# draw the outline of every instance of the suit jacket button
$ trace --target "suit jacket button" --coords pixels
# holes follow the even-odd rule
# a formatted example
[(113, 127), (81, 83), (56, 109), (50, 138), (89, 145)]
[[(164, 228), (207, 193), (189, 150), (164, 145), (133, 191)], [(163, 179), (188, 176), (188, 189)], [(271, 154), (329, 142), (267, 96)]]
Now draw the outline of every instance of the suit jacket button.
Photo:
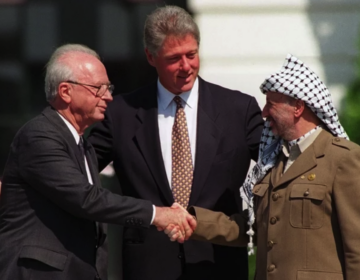
[(269, 265), (269, 266), (267, 270), (269, 272), (271, 272), (275, 270), (276, 266), (273, 264)]
[(183, 257), (180, 253), (178, 256), (179, 259), (182, 259)]
[(277, 223), (277, 218), (275, 217), (271, 217), (270, 222), (273, 226), (275, 224)]

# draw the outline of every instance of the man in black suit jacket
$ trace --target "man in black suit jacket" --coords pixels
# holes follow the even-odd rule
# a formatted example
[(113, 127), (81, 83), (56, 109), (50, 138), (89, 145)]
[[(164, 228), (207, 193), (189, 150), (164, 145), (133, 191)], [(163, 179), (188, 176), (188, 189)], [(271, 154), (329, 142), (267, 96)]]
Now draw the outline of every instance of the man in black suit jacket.
[[(199, 65), (199, 29), (189, 14), (179, 7), (167, 6), (156, 10), (146, 20), (144, 38), (146, 55), (150, 64), (157, 69), (159, 81), (123, 96), (116, 96), (106, 112), (104, 121), (95, 126), (88, 139), (93, 144), (98, 160), (100, 171), (112, 160), (123, 194), (139, 198), (148, 199), (157, 205), (169, 206), (174, 203), (172, 191), (172, 157), (171, 138), (176, 108), (173, 98), (179, 96), (184, 107), (188, 128), (192, 158), (194, 165), (192, 186), (188, 205), (194, 205), (231, 214), (242, 210), (242, 205), (238, 191), (247, 173), (251, 159), (256, 159), (263, 122), (259, 106), (253, 97), (209, 83), (198, 77)], [(226, 279), (248, 279), (247, 248), (232, 248), (193, 241), (188, 241), (183, 244), (172, 243), (164, 236), (155, 231), (147, 231), (129, 228), (124, 230), (123, 258), (124, 280)]]
[(47, 108), (38, 116), (23, 126), (15, 136), (3, 176), (2, 191), (0, 199), (0, 279), (69, 280), (106, 279), (107, 260), (105, 239), (106, 231), (100, 222), (121, 224), (129, 227), (147, 229), (152, 224), (160, 229), (172, 222), (182, 225), (188, 234), (192, 231), (187, 222), (194, 226), (191, 216), (181, 216), (175, 209), (154, 207), (150, 201), (116, 195), (102, 188), (99, 179), (95, 152), (91, 145), (82, 141), (82, 135), (87, 127), (96, 121), (102, 120), (108, 103), (112, 100), (113, 87), (109, 82), (104, 65), (100, 61), (97, 54), (89, 48), (79, 45), (66, 45), (56, 50), (48, 64), (45, 85), (47, 99), (51, 106)]

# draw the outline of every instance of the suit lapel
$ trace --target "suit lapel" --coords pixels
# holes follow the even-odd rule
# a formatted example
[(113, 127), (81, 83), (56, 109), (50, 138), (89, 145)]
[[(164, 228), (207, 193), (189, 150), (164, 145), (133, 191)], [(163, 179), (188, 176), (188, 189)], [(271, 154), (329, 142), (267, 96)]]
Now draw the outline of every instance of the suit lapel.
[(74, 152), (77, 162), (83, 174), (86, 174), (85, 164), (80, 151), (78, 147), (74, 137), (69, 129), (65, 123), (61, 118), (54, 108), (50, 107), (46, 107), (42, 113), (58, 128), (62, 135), (70, 146)]
[(86, 177), (87, 175), (85, 166), (85, 162), (83, 157), (77, 145), (76, 146), (75, 151), (75, 155), (80, 168), (82, 172)]
[(215, 123), (218, 113), (213, 103), (212, 94), (205, 81), (199, 78), (199, 91), (198, 112), (197, 121), (196, 150), (193, 182), (189, 205), (194, 205), (200, 194), (210, 171), (217, 149), (219, 142), (220, 132), (216, 126)]
[(296, 178), (302, 174), (314, 168), (317, 164), (317, 158), (324, 156), (324, 150), (331, 134), (324, 129), (318, 136), (315, 140), (313, 144), (308, 147), (295, 161), (283, 175), (279, 180), (274, 183), (274, 188), (278, 187), (283, 184)]
[[(95, 152), (93, 148), (88, 142), (84, 140), (84, 145), (85, 153), (88, 165), (92, 179), (94, 188), (100, 188), (101, 186), (100, 177), (97, 166), (97, 161)], [(103, 244), (103, 240), (99, 240), (105, 238), (106, 232), (102, 223), (95, 221), (96, 238), (97, 238), (99, 244)]]
[(84, 141), (84, 145), (86, 157), (88, 165), (93, 182), (93, 185), (97, 186), (101, 186), (100, 178), (99, 177), (99, 172), (97, 166), (97, 161), (95, 152), (92, 146), (85, 140)]
[[(87, 176), (84, 159), (79, 149), (74, 137), (69, 129), (65, 123), (58, 114), (55, 109), (51, 107), (47, 107), (42, 113), (60, 130), (61, 134), (69, 144), (75, 155), (77, 161), (82, 173), (87, 179)], [(87, 157), (88, 164), (93, 181), (95, 187), (100, 187), (101, 185), (97, 169), (94, 165), (96, 162), (96, 158), (95, 153), (92, 147), (85, 141), (84, 143), (85, 153)], [(104, 232), (102, 225), (94, 221), (97, 238), (99, 237), (99, 231), (101, 227), (101, 232)]]
[(144, 107), (139, 107), (136, 116), (140, 124), (140, 125), (135, 134), (134, 140), (142, 154), (158, 186), (164, 195), (165, 198), (170, 206), (174, 201), (168, 180), (166, 174), (161, 148), (160, 141), (158, 123), (157, 91), (156, 83), (155, 86), (143, 97), (142, 103), (147, 105)]

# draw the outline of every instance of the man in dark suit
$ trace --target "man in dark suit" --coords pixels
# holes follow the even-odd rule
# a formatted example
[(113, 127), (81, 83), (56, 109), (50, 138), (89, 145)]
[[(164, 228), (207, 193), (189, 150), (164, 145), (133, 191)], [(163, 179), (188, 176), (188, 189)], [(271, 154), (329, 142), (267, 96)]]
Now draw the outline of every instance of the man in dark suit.
[(0, 279), (5, 280), (21, 279), (52, 280), (106, 279), (107, 260), (106, 253), (106, 231), (100, 222), (121, 224), (129, 227), (147, 229), (152, 224), (161, 229), (173, 221), (181, 225), (188, 236), (195, 225), (190, 215), (185, 216), (174, 209), (153, 206), (151, 202), (146, 200), (119, 196), (101, 188), (99, 179), (95, 152), (91, 145), (83, 141), (82, 136), (86, 128), (94, 122), (102, 120), (108, 104), (112, 99), (113, 86), (109, 82), (105, 68), (94, 51), (82, 45), (65, 45), (56, 50), (48, 63), (45, 84), (46, 95), (51, 107), (46, 108), (41, 114), (23, 126), (15, 136), (4, 172), (2, 182), (2, 191), (0, 201)]
[[(253, 97), (206, 82), (198, 76), (199, 66), (199, 45), (200, 37), (198, 27), (189, 14), (181, 8), (173, 6), (167, 6), (155, 10), (146, 20), (144, 33), (145, 51), (149, 63), (156, 68), (159, 77), (158, 81), (126, 95), (116, 96), (106, 112), (104, 121), (93, 128), (88, 139), (93, 144), (98, 160), (100, 171), (112, 160), (123, 194), (138, 198), (147, 199), (158, 205), (168, 206), (177, 201), (184, 206), (195, 205), (231, 214), (240, 210), (242, 206), (238, 190), (246, 175), (251, 159), (256, 159), (263, 122), (258, 104)], [(248, 279), (247, 248), (231, 248), (194, 241), (188, 241), (183, 244), (171, 243), (167, 237), (156, 232), (129, 228), (124, 231), (123, 258), (124, 280), (152, 279), (163, 280), (188, 279)], [(175, 178), (186, 177), (187, 183), (179, 186)], [(180, 161), (183, 165), (183, 169), (177, 169)], [(183, 197), (179, 196), (179, 187), (183, 192)]]

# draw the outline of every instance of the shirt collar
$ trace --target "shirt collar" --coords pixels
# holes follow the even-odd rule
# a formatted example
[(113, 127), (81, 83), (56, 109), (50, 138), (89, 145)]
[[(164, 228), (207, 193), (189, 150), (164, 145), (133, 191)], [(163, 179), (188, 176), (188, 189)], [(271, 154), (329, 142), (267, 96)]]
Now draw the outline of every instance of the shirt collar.
[[(167, 90), (161, 83), (159, 79), (158, 79), (157, 83), (158, 93), (158, 106), (160, 106), (164, 110), (168, 107), (173, 100), (176, 95)], [(198, 96), (199, 92), (199, 85), (198, 78), (196, 78), (196, 79), (193, 86), (191, 90), (184, 92), (179, 95), (188, 107), (193, 108), (197, 105)]]
[(79, 144), (80, 138), (79, 134), (78, 133), (71, 123), (67, 120), (58, 112), (57, 112), (58, 114), (65, 123), (69, 129), (73, 136), (76, 142), (76, 144)]
[(311, 130), (304, 135), (299, 138), (295, 140), (289, 141), (293, 143), (289, 145), (289, 142), (285, 142), (282, 149), (286, 157), (289, 157), (290, 151), (292, 146), (298, 146), (299, 149), (302, 154), (314, 141), (320, 133), (323, 130), (322, 125), (320, 125)]

